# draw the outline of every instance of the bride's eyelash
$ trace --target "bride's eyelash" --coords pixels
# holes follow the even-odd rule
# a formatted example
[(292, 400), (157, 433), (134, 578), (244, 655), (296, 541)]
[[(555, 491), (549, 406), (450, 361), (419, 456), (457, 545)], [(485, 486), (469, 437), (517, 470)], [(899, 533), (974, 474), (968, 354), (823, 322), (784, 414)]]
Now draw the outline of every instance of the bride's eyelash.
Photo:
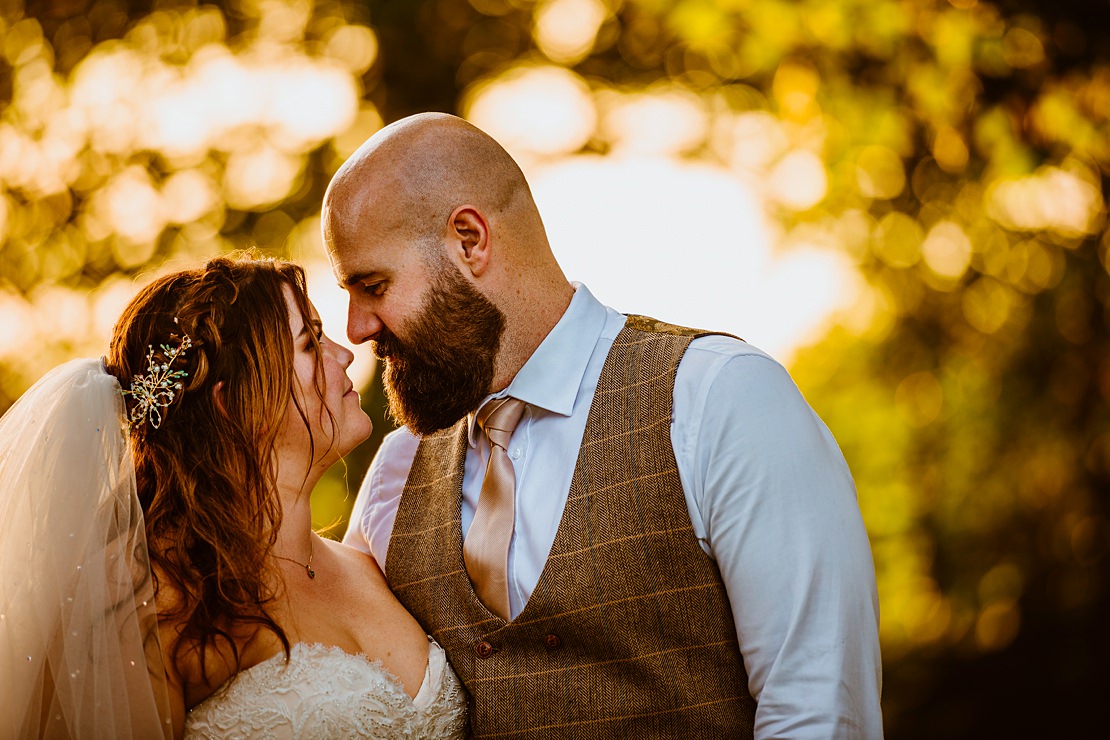
[[(325, 335), (322, 324), (319, 320), (314, 320), (308, 322), (303, 333), (307, 335), (310, 332), (316, 338), (316, 342), (319, 343), (323, 341)], [(312, 348), (312, 341), (306, 338), (305, 345), (305, 349), (307, 350)]]

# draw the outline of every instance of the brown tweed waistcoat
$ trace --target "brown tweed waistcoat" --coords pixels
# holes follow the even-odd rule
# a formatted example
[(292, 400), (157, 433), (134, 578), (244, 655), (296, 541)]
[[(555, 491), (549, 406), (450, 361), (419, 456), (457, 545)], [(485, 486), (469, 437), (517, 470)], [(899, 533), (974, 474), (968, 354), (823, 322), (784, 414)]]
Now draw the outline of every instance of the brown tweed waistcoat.
[(669, 436), (676, 366), (696, 332), (633, 315), (619, 334), (605, 362), (587, 422), (564, 513), (543, 572), (524, 610), (509, 624), (487, 610), (474, 593), (462, 560), (461, 493), (467, 438), (467, 421), (422, 439), (400, 502), (388, 551), (386, 573), (391, 589), (442, 647), (471, 695), (470, 727), (474, 737), (581, 738), (751, 738), (756, 704), (750, 695), (729, 604), (716, 564), (700, 548), (691, 525)]

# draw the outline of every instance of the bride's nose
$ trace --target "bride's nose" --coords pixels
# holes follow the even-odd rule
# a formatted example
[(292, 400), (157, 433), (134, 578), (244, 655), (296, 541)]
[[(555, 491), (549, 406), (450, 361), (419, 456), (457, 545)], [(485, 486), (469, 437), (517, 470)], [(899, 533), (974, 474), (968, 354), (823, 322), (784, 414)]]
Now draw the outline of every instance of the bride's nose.
[(351, 365), (354, 359), (354, 353), (346, 347), (338, 344), (334, 344), (336, 358), (343, 368), (346, 369)]

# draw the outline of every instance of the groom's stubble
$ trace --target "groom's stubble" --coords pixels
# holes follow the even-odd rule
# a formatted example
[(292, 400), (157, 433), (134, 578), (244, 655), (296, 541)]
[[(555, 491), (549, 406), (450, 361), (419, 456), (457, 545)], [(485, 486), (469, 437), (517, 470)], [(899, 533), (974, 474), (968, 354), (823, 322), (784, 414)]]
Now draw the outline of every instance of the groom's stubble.
[(429, 287), (419, 314), (402, 328), (403, 338), (385, 329), (372, 344), (374, 353), (385, 361), (384, 386), (391, 416), (418, 435), (425, 435), (451, 426), (472, 411), (490, 391), (494, 375), (494, 364), (505, 325), (504, 313), (466, 280), (455, 265), (444, 259), (436, 264), (435, 279)]

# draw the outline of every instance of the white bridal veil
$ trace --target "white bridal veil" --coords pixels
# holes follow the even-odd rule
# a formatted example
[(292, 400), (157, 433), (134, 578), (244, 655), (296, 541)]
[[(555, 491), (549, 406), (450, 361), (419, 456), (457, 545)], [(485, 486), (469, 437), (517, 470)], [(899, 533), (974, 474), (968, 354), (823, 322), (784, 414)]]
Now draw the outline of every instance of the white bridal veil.
[(118, 381), (106, 372), (100, 360), (75, 360), (52, 370), (17, 401), (0, 420), (0, 738), (146, 738), (171, 736), (169, 704), (157, 635), (153, 592), (143, 522), (126, 430), (125, 408)]

